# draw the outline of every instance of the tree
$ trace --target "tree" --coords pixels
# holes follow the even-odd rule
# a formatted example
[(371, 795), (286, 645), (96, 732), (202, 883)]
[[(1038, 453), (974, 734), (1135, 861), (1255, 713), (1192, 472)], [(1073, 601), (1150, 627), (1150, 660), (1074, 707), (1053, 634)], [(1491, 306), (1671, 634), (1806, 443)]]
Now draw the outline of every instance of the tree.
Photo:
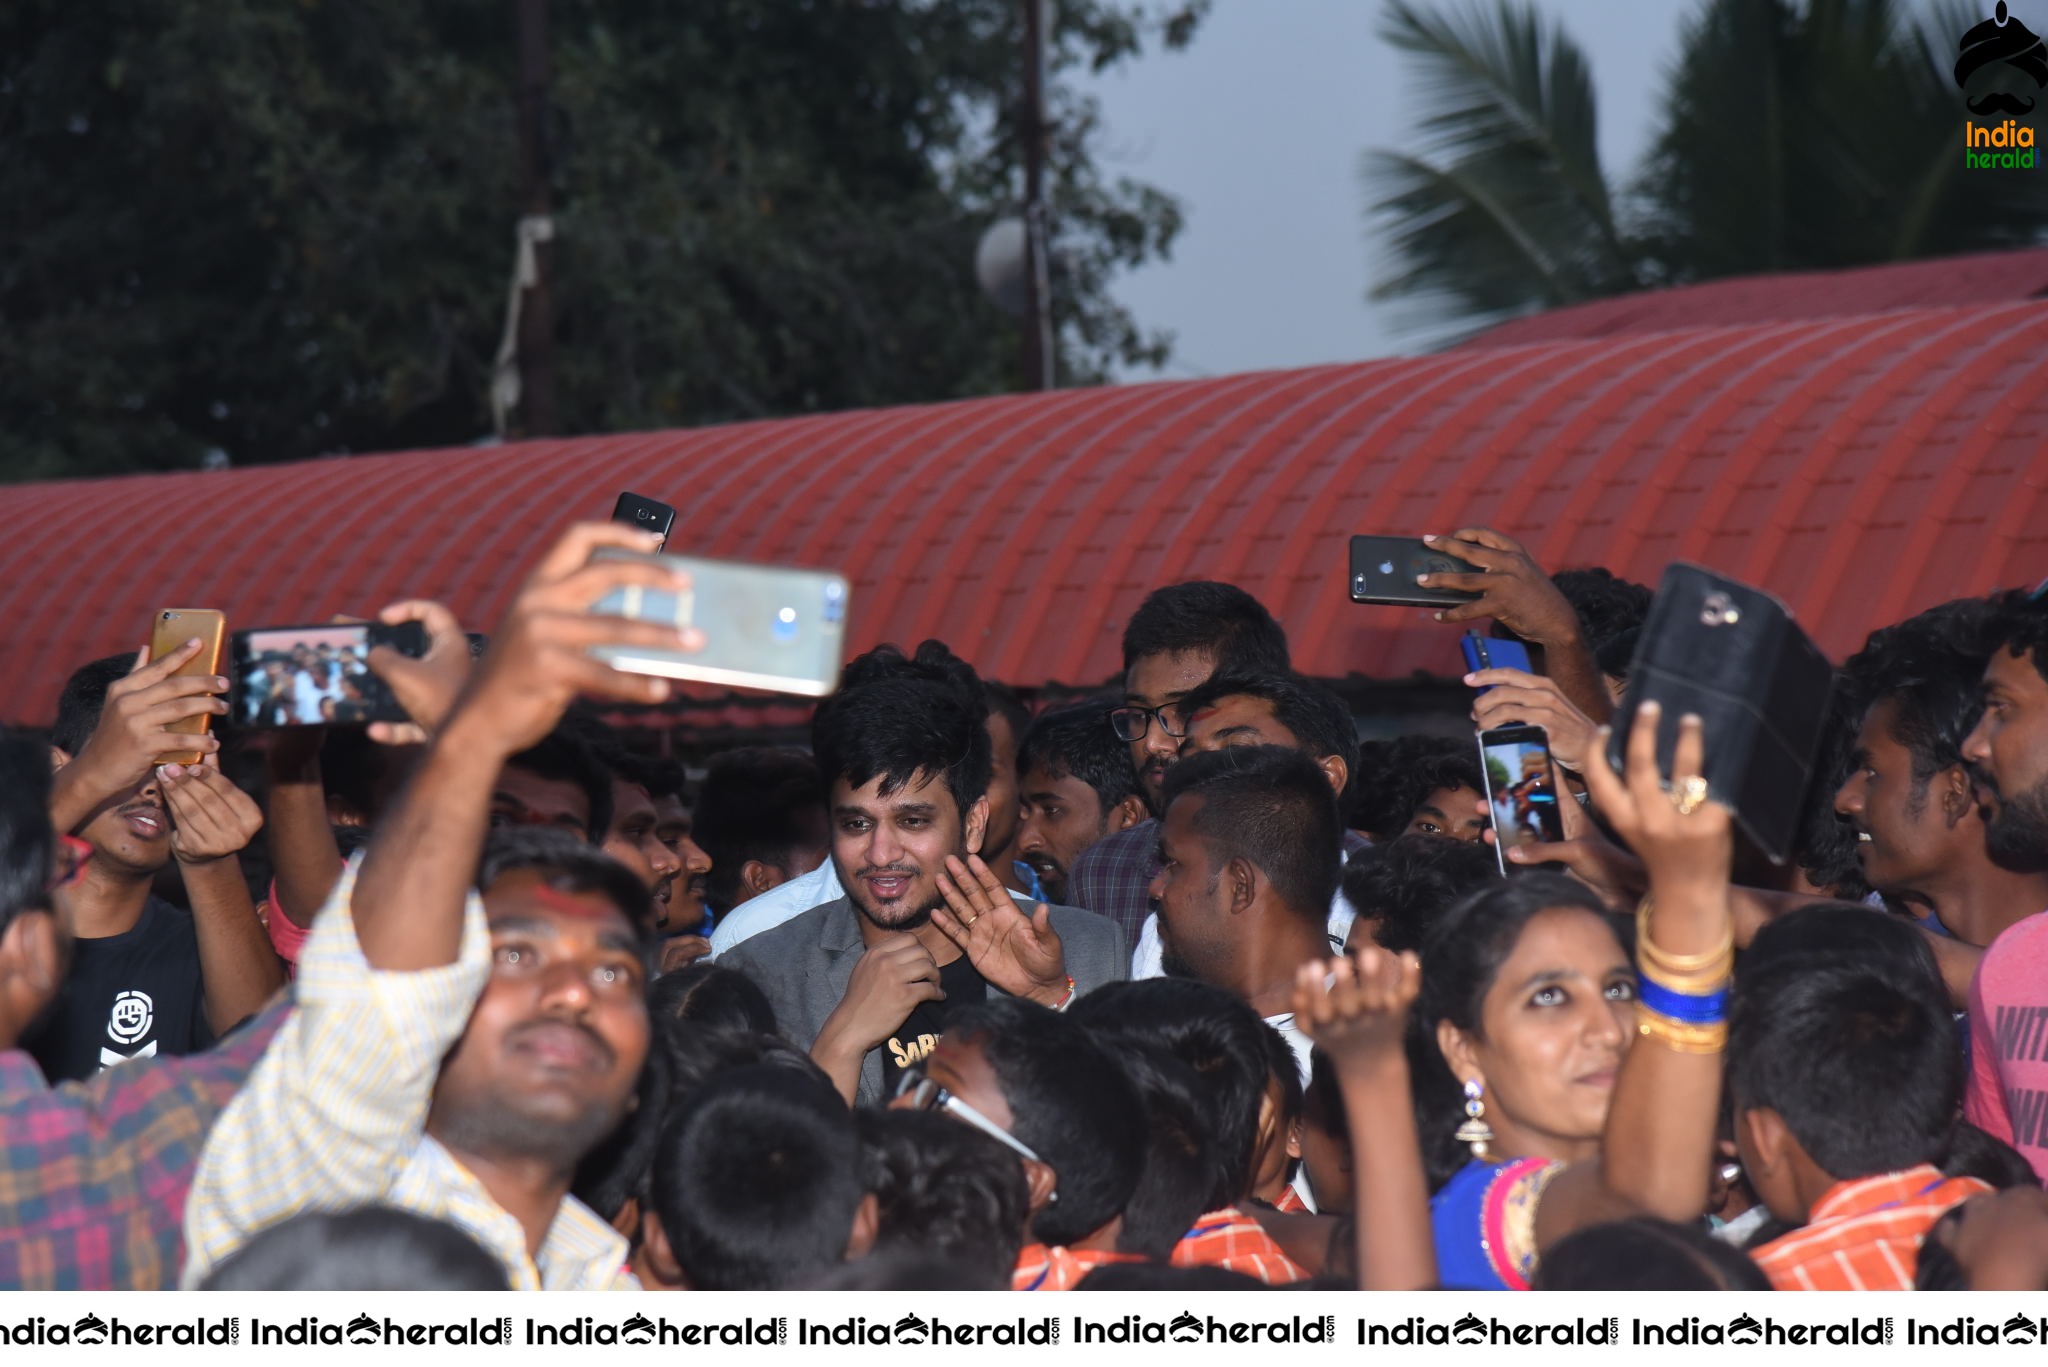
[(1581, 49), (1528, 4), (1498, 0), (1494, 9), (1437, 13), (1392, 0), (1382, 31), (1387, 40), (1415, 56), (1426, 114), (1420, 155), (1369, 152), (1363, 164), (1374, 216), (1388, 229), (1395, 265), (1375, 286), (1374, 297), (1404, 300), (1432, 322), (1450, 318), (1471, 331), (1513, 315), (1637, 289), (1761, 272), (1836, 268), (2036, 243), (2048, 226), (2048, 193), (2038, 175), (1966, 173), (1958, 129), (1969, 116), (1952, 76), (1958, 38), (1981, 17), (1966, 0), (1951, 0), (1915, 26), (1892, 0), (1705, 0), (1686, 24), (1652, 150), (1628, 182), (1616, 184), (1600, 164), (1592, 76)]
[[(237, 463), (476, 440), (490, 430), (486, 388), (503, 318), (518, 207), (512, 10), (505, 0), (113, 0), (90, 6), (18, 0), (0, 13), (0, 477), (20, 478), (194, 466), (216, 447)], [(1020, 176), (1011, 128), (1022, 60), (1017, 0), (552, 0), (552, 125), (559, 402), (568, 431), (611, 431), (957, 397), (1014, 387), (1018, 332), (978, 291), (971, 262), (981, 228), (1015, 203)], [(1154, 188), (1100, 175), (1093, 104), (1057, 78), (1187, 42), (1208, 0), (1059, 0), (1053, 29), (1057, 130), (1050, 172), (1062, 378), (1085, 384), (1116, 363), (1159, 363), (1168, 347), (1107, 297), (1112, 275), (1164, 252), (1180, 225), (1177, 204)]]

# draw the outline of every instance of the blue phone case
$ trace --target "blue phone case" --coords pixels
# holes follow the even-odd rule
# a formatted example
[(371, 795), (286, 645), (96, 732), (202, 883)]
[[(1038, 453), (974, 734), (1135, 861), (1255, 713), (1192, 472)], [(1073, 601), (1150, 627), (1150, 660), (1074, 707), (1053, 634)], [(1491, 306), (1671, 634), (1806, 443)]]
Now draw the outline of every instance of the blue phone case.
[[(1471, 633), (1461, 638), (1460, 645), (1469, 673), (1488, 668), (1511, 668), (1534, 674), (1532, 663), (1524, 645), (1519, 642), (1482, 637)], [(1485, 687), (1476, 691), (1485, 692)]]

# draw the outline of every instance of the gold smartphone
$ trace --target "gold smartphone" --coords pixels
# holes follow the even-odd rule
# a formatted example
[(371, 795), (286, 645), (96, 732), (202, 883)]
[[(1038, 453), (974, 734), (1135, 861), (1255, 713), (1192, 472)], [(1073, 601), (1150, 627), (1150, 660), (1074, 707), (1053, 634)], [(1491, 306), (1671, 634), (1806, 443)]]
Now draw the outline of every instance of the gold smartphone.
[[(173, 677), (213, 676), (220, 674), (226, 638), (225, 616), (220, 611), (203, 609), (170, 609), (159, 612), (154, 620), (150, 654), (151, 661), (159, 660), (196, 638), (202, 642), (202, 647), (193, 658), (176, 670)], [(164, 729), (177, 734), (204, 735), (211, 729), (212, 713), (201, 713), (170, 724)], [(157, 757), (156, 764), (197, 764), (202, 756), (198, 751), (168, 753)]]

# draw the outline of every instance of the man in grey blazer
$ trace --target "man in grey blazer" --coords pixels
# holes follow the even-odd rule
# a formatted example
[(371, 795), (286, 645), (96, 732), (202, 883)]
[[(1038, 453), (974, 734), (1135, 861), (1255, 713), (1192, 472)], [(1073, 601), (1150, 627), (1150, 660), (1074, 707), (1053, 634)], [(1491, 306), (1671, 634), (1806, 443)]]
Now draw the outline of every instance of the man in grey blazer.
[(740, 943), (719, 960), (756, 981), (773, 1004), (782, 1032), (809, 1051), (851, 1101), (883, 1102), (935, 1046), (950, 1011), (995, 994), (1026, 998), (1058, 1010), (1095, 986), (1128, 976), (1128, 953), (1121, 932), (1107, 919), (1073, 907), (1019, 907), (977, 856), (986, 826), (991, 758), (981, 699), (959, 685), (965, 666), (949, 655), (928, 663), (929, 643), (912, 663), (832, 698), (814, 728), (817, 757), (827, 785), (832, 858), (847, 895)]

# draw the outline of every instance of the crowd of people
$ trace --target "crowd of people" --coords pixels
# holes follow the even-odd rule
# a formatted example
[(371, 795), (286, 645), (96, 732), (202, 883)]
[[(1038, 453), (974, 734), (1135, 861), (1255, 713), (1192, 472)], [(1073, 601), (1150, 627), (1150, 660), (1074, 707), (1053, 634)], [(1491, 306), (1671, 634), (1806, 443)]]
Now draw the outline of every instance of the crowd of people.
[(1249, 593), (1214, 581), (1160, 586), (1125, 621), (1116, 690), (1036, 711), (939, 642), (868, 650), (816, 710), (809, 749), (737, 748), (694, 777), (613, 728), (619, 710), (665, 703), (672, 685), (598, 664), (593, 645), (698, 650), (698, 634), (589, 612), (612, 590), (685, 588), (659, 561), (591, 555), (653, 542), (627, 527), (580, 524), (546, 552), (480, 650), (439, 603), (394, 603), (379, 619), (422, 624), (428, 653), (366, 659), (410, 722), (210, 733), (195, 765), (157, 762), (196, 743), (171, 724), (229, 711), (230, 679), (178, 674), (200, 647), (82, 664), (46, 731), (0, 734), (0, 1277), (6, 1288), (694, 1289), (2048, 1289), (2048, 601), (2019, 590), (1946, 604), (1879, 631), (1842, 667), (1794, 868), (1751, 859), (1702, 772), (1717, 739), (1688, 716), (1666, 771), (1646, 703), (1611, 766), (1607, 738), (1651, 593), (1597, 569), (1545, 574), (1511, 538), (1471, 528), (1438, 543), (1477, 570), (1428, 578), (1480, 596), (1449, 613), (1525, 642), (1537, 669), (1471, 673), (1474, 727), (1543, 726), (1555, 792), (1563, 832), (1496, 853), (1480, 753), (1471, 739), (1412, 734), (1366, 743), (1346, 702), (1293, 668), (1284, 627)]

